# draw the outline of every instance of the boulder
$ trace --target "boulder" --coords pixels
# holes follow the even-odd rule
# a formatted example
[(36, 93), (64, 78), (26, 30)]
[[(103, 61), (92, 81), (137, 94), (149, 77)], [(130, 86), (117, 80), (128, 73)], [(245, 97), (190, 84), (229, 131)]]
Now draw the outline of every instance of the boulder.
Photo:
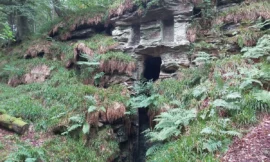
[(35, 67), (30, 71), (31, 72), (24, 75), (24, 83), (28, 83), (26, 84), (33, 83), (41, 83), (45, 81), (48, 77), (50, 75), (50, 71), (51, 71), (49, 67), (45, 65), (40, 65)]
[(94, 35), (95, 34), (95, 30), (91, 28), (87, 28), (87, 29), (78, 30), (71, 32), (70, 40), (71, 39), (81, 39), (88, 38)]
[(172, 73), (176, 72), (179, 68), (180, 66), (175, 62), (168, 62), (170, 63), (162, 64), (161, 66), (161, 70), (166, 73)]

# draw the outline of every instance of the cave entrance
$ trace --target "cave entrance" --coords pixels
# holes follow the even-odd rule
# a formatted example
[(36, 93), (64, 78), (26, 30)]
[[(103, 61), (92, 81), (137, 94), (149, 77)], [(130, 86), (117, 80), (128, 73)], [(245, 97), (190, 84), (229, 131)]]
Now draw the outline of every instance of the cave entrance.
[(157, 81), (155, 80), (159, 79), (160, 70), (162, 61), (161, 62), (161, 57), (155, 57), (149, 56), (145, 58), (144, 63), (144, 70), (143, 75), (145, 79), (150, 80)]

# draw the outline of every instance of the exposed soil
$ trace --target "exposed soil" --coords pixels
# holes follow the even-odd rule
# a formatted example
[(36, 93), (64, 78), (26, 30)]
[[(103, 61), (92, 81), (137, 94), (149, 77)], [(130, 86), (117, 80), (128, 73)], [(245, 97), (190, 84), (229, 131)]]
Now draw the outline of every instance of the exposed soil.
[(269, 115), (262, 117), (262, 120), (259, 125), (255, 127), (247, 134), (241, 139), (236, 139), (227, 152), (222, 158), (221, 161), (226, 162), (270, 162), (270, 115)]

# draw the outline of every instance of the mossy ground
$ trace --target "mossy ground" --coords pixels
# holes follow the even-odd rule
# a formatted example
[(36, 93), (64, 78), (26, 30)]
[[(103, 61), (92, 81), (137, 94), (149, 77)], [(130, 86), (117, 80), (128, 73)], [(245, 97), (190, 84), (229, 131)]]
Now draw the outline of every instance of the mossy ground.
[[(10, 115), (20, 117), (25, 121), (34, 125), (35, 134), (38, 136), (40, 133), (51, 134), (52, 129), (60, 125), (69, 127), (69, 118), (76, 115), (84, 115), (88, 108), (92, 103), (85, 98), (85, 96), (98, 96), (102, 102), (98, 103), (101, 106), (106, 108), (110, 106), (115, 102), (124, 103), (127, 101), (129, 96), (125, 95), (121, 95), (124, 88), (118, 85), (106, 89), (98, 88), (92, 85), (84, 85), (79, 78), (75, 69), (69, 70), (64, 67), (64, 61), (58, 60), (51, 60), (45, 56), (43, 58), (23, 59), (23, 53), (8, 55), (1, 52), (0, 76), (1, 80), (0, 87), (0, 109)], [(50, 157), (50, 161), (80, 161), (105, 161), (119, 151), (118, 144), (115, 139), (109, 139), (113, 137), (107, 137), (108, 133), (105, 132), (111, 128), (102, 128), (101, 135), (95, 136), (91, 140), (91, 147), (86, 147), (82, 135), (77, 138), (61, 136), (52, 138), (46, 137), (42, 146), (38, 149), (28, 142), (12, 134), (8, 134), (18, 140), (6, 140), (11, 142), (1, 143), (1, 148), (6, 151), (0, 151), (1, 162), (8, 157), (12, 160), (13, 157), (22, 160), (28, 158), (42, 158)], [(36, 83), (19, 85), (16, 87), (11, 87), (6, 84), (9, 79), (15, 76), (21, 76), (27, 73), (34, 67), (43, 64), (47, 65), (51, 70), (51, 76), (43, 83)], [(16, 151), (17, 148), (22, 146), (24, 152)], [(37, 150), (44, 150), (44, 156), (39, 154)], [(107, 149), (100, 151), (102, 145)], [(59, 49), (59, 43), (54, 45)], [(25, 152), (33, 152), (26, 155)], [(11, 146), (8, 150), (7, 145)]]

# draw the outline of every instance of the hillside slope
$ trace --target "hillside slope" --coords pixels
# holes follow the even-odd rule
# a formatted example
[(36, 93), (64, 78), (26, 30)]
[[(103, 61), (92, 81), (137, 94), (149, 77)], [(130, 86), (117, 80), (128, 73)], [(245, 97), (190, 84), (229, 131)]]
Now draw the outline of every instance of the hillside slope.
[[(5, 114), (20, 118), (30, 124), (29, 130), (23, 135), (19, 135), (0, 126), (0, 161), (136, 161), (136, 158), (148, 161), (162, 162), (167, 161), (255, 161), (270, 161), (269, 150), (269, 121), (270, 99), (270, 3), (266, 0), (227, 1), (209, 2), (192, 2), (195, 8), (190, 20), (185, 17), (185, 23), (189, 23), (186, 33), (189, 45), (185, 44), (183, 49), (188, 60), (188, 65), (178, 64), (168, 64), (169, 73), (162, 77), (162, 69), (157, 70), (161, 73), (155, 82), (144, 80), (137, 74), (140, 58), (128, 48), (124, 50), (122, 41), (130, 43), (125, 38), (130, 36), (123, 36), (121, 41), (112, 36), (112, 31), (116, 25), (114, 20), (126, 14), (136, 13), (140, 16), (162, 6), (163, 2), (167, 2), (171, 5), (172, 1), (161, 1), (146, 1), (139, 5), (130, 1), (126, 1), (117, 9), (109, 11), (109, 21), (104, 21), (105, 11), (98, 11), (91, 15), (76, 15), (54, 25), (50, 31), (37, 39), (27, 40), (19, 44), (4, 48), (0, 50), (0, 115)], [(175, 48), (168, 43), (143, 48), (153, 48), (152, 52), (162, 53), (168, 49), (175, 52)], [(137, 158), (138, 149), (144, 150), (149, 149)], [(149, 129), (141, 128), (146, 126), (139, 121), (147, 122)], [(149, 31), (148, 26), (142, 26), (145, 33)], [(143, 112), (146, 117), (140, 120)]]

